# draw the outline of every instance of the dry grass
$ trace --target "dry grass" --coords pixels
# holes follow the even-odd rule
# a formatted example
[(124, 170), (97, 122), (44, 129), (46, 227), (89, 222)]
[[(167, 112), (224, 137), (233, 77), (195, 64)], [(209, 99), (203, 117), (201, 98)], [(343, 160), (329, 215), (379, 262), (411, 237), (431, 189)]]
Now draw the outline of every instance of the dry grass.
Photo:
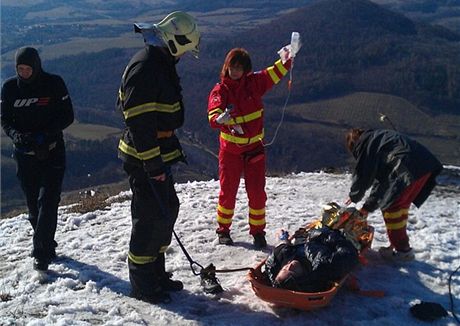
[(115, 197), (111, 197), (111, 195), (107, 193), (95, 192), (94, 195), (89, 194), (84, 194), (82, 198), (75, 204), (70, 206), (66, 211), (68, 213), (78, 213), (83, 214), (99, 210), (103, 210), (108, 209), (111, 204), (117, 202), (123, 202), (130, 199), (132, 197), (129, 195)]

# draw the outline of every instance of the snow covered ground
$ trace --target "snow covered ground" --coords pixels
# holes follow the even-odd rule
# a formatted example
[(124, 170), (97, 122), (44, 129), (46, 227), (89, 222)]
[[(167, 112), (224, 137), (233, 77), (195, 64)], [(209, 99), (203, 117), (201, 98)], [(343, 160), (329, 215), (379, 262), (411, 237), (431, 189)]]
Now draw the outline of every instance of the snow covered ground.
[[(218, 295), (206, 295), (200, 285), (200, 279), (191, 272), (189, 263), (174, 239), (166, 255), (167, 268), (186, 285), (183, 291), (172, 294), (173, 302), (167, 305), (153, 305), (127, 297), (130, 289), (127, 270), (127, 254), (130, 231), (130, 202), (113, 203), (105, 210), (85, 214), (65, 213), (65, 207), (61, 207), (56, 239), (59, 244), (57, 251), (60, 258), (50, 266), (50, 282), (40, 285), (32, 268), (31, 245), (32, 230), (24, 214), (8, 220), (0, 220), (0, 325), (7, 325), (421, 325), (409, 312), (410, 305), (420, 300), (440, 303), (445, 309), (450, 310), (448, 280), (450, 273), (460, 265), (460, 184), (439, 186), (421, 209), (411, 209), (408, 227), (412, 245), (416, 251), (416, 261), (400, 265), (392, 265), (382, 260), (375, 250), (380, 246), (388, 245), (382, 215), (378, 212), (371, 213), (369, 220), (376, 230), (372, 250), (367, 252), (368, 265), (359, 267), (354, 273), (364, 290), (385, 290), (384, 298), (372, 298), (361, 296), (342, 288), (327, 308), (308, 312), (274, 307), (258, 298), (251, 289), (246, 272), (217, 274), (225, 291)], [(281, 228), (293, 231), (320, 216), (322, 205), (332, 201), (342, 204), (347, 197), (350, 180), (350, 174), (301, 173), (280, 178), (267, 177), (267, 240), (271, 246), (263, 250), (255, 250), (248, 232), (246, 195), (241, 184), (232, 231), (235, 246), (230, 247), (216, 245), (215, 214), (219, 188), (218, 181), (196, 182), (175, 185), (182, 205), (175, 229), (193, 259), (204, 266), (212, 263), (219, 269), (245, 267), (253, 267), (268, 255), (276, 243), (275, 232)], [(457, 272), (452, 279), (452, 292), (457, 315), (460, 315), (460, 276)], [(433, 325), (456, 325), (450, 312), (448, 317), (435, 321)]]

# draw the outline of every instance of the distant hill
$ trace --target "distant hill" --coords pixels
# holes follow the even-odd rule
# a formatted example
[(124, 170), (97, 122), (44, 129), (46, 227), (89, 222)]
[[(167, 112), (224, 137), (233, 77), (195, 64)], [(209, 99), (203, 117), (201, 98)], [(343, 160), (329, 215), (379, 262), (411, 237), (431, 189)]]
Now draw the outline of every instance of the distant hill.
[[(176, 168), (177, 181), (217, 178), (217, 132), (208, 127), (206, 111), (208, 93), (216, 81), (225, 55), (232, 47), (241, 46), (249, 50), (256, 71), (272, 64), (277, 58), (277, 49), (289, 43), (292, 30), (302, 33), (303, 46), (295, 62), (293, 73), (293, 87), (283, 123), (273, 145), (267, 147), (268, 159), (268, 174), (281, 174), (325, 168), (346, 169), (352, 164), (343, 144), (343, 133), (350, 127), (359, 126), (370, 128), (392, 127), (387, 123), (379, 121), (379, 112), (387, 115), (398, 130), (405, 132), (423, 142), (447, 164), (460, 165), (460, 36), (452, 30), (415, 21), (389, 9), (389, 1), (383, 1), (387, 8), (365, 0), (324, 0), (312, 2), (297, 10), (292, 10), (300, 1), (287, 2), (277, 8), (271, 0), (259, 15), (254, 1), (249, 1), (245, 10), (243, 2), (232, 2), (232, 7), (222, 10), (223, 2), (196, 2), (197, 17), (204, 23), (200, 59), (196, 60), (187, 55), (182, 58), (177, 66), (181, 77), (187, 121), (179, 133), (188, 157), (189, 165)], [(44, 69), (63, 75), (75, 104), (77, 118), (80, 122), (110, 126), (121, 131), (122, 120), (114, 105), (121, 74), (129, 58), (143, 45), (139, 35), (127, 34), (126, 22), (117, 21), (117, 29), (123, 26), (112, 47), (101, 51), (91, 51), (44, 61)], [(116, 156), (117, 136), (106, 129), (108, 137), (85, 139), (88, 128), (69, 136), (69, 173), (66, 177), (66, 189), (74, 189), (123, 180), (124, 176)], [(271, 140), (281, 116), (281, 109), (288, 93), (286, 78), (264, 97), (267, 141)], [(4, 158), (8, 156), (8, 146), (2, 148), (2, 173), (8, 171), (8, 178), (2, 178), (2, 190), (16, 184), (13, 161)], [(183, 1), (182, 8), (193, 10), (194, 1)], [(270, 21), (270, 8), (276, 9), (277, 16)], [(149, 16), (151, 12), (145, 12), (137, 18)]]
[[(293, 73), (294, 81), (290, 104), (286, 112), (286, 120), (275, 144), (269, 148), (269, 172), (273, 173), (316, 169), (326, 166), (345, 167), (349, 165), (348, 156), (343, 146), (343, 131), (354, 126), (373, 128), (391, 127), (379, 121), (378, 112), (387, 113), (400, 130), (431, 144), (430, 137), (436, 140), (436, 153), (447, 163), (460, 164), (460, 152), (454, 149), (460, 147), (459, 117), (460, 99), (460, 36), (450, 30), (415, 22), (402, 15), (365, 0), (324, 0), (315, 2), (273, 21), (269, 24), (256, 27), (253, 31), (225, 38), (219, 41), (204, 45), (200, 62), (191, 61), (182, 65), (185, 100), (189, 108), (186, 128), (193, 131), (198, 139), (208, 147), (217, 149), (217, 133), (202, 126), (207, 124), (205, 114), (207, 95), (213, 84), (218, 81), (218, 74), (226, 52), (233, 47), (240, 46), (249, 50), (256, 70), (269, 65), (276, 59), (276, 51), (290, 40), (290, 33), (297, 30), (302, 36), (303, 46), (296, 60)], [(287, 95), (285, 80), (265, 97), (267, 140), (270, 140), (280, 118), (280, 109)], [(316, 108), (319, 103), (336, 103), (320, 111), (330, 110), (329, 118), (308, 119), (308, 108)], [(445, 115), (450, 115), (449, 119), (439, 118)], [(196, 114), (196, 110), (201, 111), (202, 115)], [(454, 126), (448, 127), (447, 120)]]
[(439, 25), (450, 29), (457, 32), (460, 32), (460, 1), (444, 0), (422, 0), (424, 1), (416, 0), (372, 0), (376, 3), (396, 11), (404, 13), (409, 18), (419, 21), (423, 21), (433, 25)]

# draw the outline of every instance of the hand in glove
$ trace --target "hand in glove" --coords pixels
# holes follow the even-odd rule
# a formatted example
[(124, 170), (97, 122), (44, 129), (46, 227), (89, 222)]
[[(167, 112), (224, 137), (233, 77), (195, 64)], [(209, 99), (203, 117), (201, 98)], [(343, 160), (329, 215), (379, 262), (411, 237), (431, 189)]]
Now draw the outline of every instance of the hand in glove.
[(17, 145), (25, 147), (31, 146), (35, 144), (35, 140), (32, 133), (28, 132), (24, 132), (24, 133), (17, 132), (12, 139), (14, 144)]
[(155, 181), (161, 181), (161, 182), (166, 180), (166, 172), (165, 174), (163, 167), (162, 169), (154, 171), (151, 171), (147, 172), (147, 175), (150, 180)]
[(367, 217), (369, 213), (365, 208), (361, 208), (359, 211), (359, 213), (360, 213), (362, 217), (367, 218)]
[(285, 46), (278, 51), (278, 53), (283, 64), (288, 61), (288, 60), (292, 58), (291, 53), (291, 46), (290, 44)]
[(232, 118), (230, 114), (230, 110), (227, 109), (217, 117), (215, 121), (219, 124), (225, 124), (229, 122)]
[(292, 48), (291, 44), (289, 44), (285, 46), (278, 51), (278, 53), (281, 59), (283, 64), (290, 59), (294, 58), (298, 52), (301, 46), (300, 42), (297, 47), (292, 52)]

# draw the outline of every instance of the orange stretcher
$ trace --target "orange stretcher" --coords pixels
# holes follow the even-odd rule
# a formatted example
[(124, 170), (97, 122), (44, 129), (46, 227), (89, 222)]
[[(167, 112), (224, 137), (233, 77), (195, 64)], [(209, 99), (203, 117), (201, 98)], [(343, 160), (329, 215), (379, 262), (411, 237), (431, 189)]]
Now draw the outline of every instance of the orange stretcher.
[[(337, 293), (340, 288), (346, 283), (349, 276), (354, 288), (353, 290), (360, 291), (355, 279), (348, 274), (339, 281), (332, 283), (329, 290), (321, 292), (301, 292), (285, 289), (272, 287), (268, 277), (263, 273), (262, 269), (266, 260), (264, 260), (248, 272), (248, 278), (255, 293), (259, 298), (276, 306), (293, 308), (306, 311), (321, 308), (327, 306)], [(361, 240), (363, 244), (359, 254), (361, 263), (366, 263), (363, 253), (371, 246), (373, 238), (374, 230), (371, 226), (367, 226), (367, 232), (363, 236)], [(306, 228), (310, 229), (322, 223), (318, 221), (309, 224)], [(371, 296), (383, 296), (383, 294), (379, 293)]]

